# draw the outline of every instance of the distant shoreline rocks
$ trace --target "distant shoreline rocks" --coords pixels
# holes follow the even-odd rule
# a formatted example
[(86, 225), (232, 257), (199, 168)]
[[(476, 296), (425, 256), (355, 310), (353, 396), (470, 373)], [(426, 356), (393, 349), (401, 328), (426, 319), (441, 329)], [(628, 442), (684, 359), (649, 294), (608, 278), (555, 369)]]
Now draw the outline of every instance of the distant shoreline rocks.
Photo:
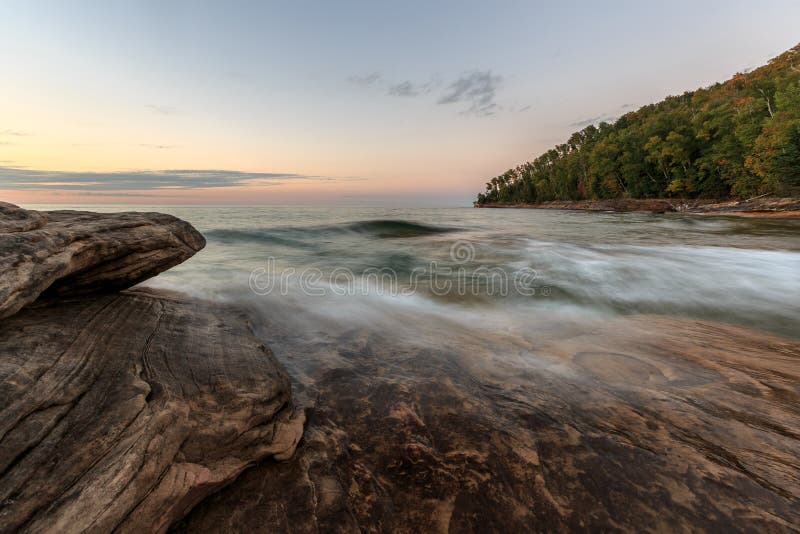
[(672, 213), (680, 213), (704, 215), (718, 215), (760, 217), (782, 217), (791, 218), (800, 217), (800, 198), (788, 197), (763, 197), (761, 198), (739, 201), (660, 199), (616, 199), (594, 200), (554, 201), (538, 203), (516, 203), (512, 202), (474, 203), (474, 207), (481, 208), (553, 209), (558, 210), (633, 212)]

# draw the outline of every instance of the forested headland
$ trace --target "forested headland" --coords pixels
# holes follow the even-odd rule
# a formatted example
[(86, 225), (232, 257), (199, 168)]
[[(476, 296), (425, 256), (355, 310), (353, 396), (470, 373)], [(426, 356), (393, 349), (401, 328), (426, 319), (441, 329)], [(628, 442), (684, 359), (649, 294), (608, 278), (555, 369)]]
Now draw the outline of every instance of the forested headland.
[(800, 49), (798, 45), (753, 71), (737, 74), (727, 81), (665, 99), (626, 114), (612, 122), (588, 126), (532, 161), (524, 163), (488, 181), (485, 192), (479, 194), (476, 204), (509, 203), (537, 203), (545, 201), (629, 198), (742, 199), (765, 194), (800, 196)]

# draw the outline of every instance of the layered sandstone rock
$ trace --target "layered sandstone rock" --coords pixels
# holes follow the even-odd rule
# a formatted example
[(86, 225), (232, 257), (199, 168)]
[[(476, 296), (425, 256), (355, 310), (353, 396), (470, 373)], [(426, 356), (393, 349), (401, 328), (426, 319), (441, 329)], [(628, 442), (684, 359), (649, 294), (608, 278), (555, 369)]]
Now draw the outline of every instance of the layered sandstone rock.
[(152, 213), (103, 214), (63, 211), (38, 213), (0, 203), (0, 532), (163, 532), (202, 499), (231, 481), (246, 468), (264, 458), (287, 459), (292, 455), (303, 431), (304, 414), (293, 407), (289, 378), (268, 349), (252, 335), (245, 317), (232, 309), (166, 292), (142, 289), (111, 293), (150, 277), (190, 257), (204, 246), (205, 240), (190, 224), (170, 216)]
[(0, 334), (0, 523), (3, 531), (22, 529), (28, 532), (161, 532), (202, 498), (234, 479), (244, 468), (265, 457), (287, 458), (292, 454), (302, 432), (303, 414), (294, 411), (288, 378), (268, 350), (248, 332), (244, 318), (233, 310), (162, 293), (132, 291), (122, 294), (61, 301), (54, 305), (34, 306), (2, 321)]
[(71, 295), (113, 291), (130, 287), (186, 260), (204, 247), (205, 241), (202, 235), (186, 222), (169, 215), (154, 213), (122, 213), (106, 214), (70, 211), (35, 212), (21, 209), (11, 204), (0, 203), (0, 318), (10, 316), (46, 292), (57, 295)]
[[(487, 341), (486, 350), (469, 355), (392, 345), (391, 339), (350, 331), (330, 347), (315, 343), (297, 364), (303, 366), (319, 396), (301, 447), (290, 464), (262, 463), (195, 507), (176, 529), (180, 532), (559, 532), (602, 531), (625, 532), (795, 532), (800, 516), (800, 342), (722, 323), (653, 316), (601, 320), (564, 328), (548, 342), (537, 338), (532, 347), (521, 338), (519, 359), (492, 355), (497, 340)], [(282, 352), (278, 338), (274, 350)]]

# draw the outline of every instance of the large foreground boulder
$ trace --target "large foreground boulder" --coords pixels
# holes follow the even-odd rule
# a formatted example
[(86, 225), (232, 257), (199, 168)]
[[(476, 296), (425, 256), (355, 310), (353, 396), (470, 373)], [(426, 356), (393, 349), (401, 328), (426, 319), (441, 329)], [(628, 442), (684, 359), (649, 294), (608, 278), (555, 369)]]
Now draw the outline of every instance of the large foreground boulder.
[(205, 246), (204, 237), (188, 223), (169, 215), (154, 213), (119, 213), (107, 214), (71, 211), (34, 212), (0, 202), (0, 318), (10, 316), (46, 292), (59, 295), (72, 295), (120, 290), (130, 287), (186, 260)]
[(202, 499), (231, 481), (247, 467), (269, 456), (284, 460), (292, 455), (302, 434), (305, 416), (293, 406), (289, 379), (270, 351), (253, 336), (243, 315), (232, 309), (166, 292), (142, 289), (114, 294), (190, 258), (206, 244), (204, 238), (191, 225), (172, 216), (155, 213), (96, 213), (69, 211), (34, 212), (0, 202), (0, 532), (163, 532)]
[[(0, 322), (0, 531), (53, 532), (162, 532), (203, 498), (233, 480), (243, 469), (265, 457), (286, 458), (293, 453), (302, 432), (304, 415), (293, 408), (289, 380), (268, 349), (251, 334), (243, 316), (231, 309), (162, 292), (134, 290), (119, 294), (81, 297), (34, 305)], [(134, 240), (121, 237), (122, 245), (101, 229), (92, 215), (47, 215), (51, 222), (80, 217), (106, 237), (94, 238), (88, 230), (56, 222), (59, 230), (39, 230), (43, 240), (66, 251), (73, 242), (95, 259), (104, 251), (118, 250), (110, 256), (134, 255)], [(160, 233), (147, 223), (154, 216), (128, 217), (133, 232), (154, 243)], [(195, 234), (180, 231), (177, 222), (172, 239)], [(36, 245), (23, 239), (27, 250), (34, 254)], [(159, 252), (152, 252), (166, 263), (174, 261)], [(103, 264), (76, 259), (81, 265)], [(117, 229), (127, 217), (118, 217)], [(17, 287), (27, 287), (21, 277)]]

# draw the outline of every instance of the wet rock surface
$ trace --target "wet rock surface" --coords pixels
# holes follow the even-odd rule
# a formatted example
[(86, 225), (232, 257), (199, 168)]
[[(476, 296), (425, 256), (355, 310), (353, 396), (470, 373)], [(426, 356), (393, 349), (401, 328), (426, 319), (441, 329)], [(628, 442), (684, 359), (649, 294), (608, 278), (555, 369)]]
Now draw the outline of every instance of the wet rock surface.
[(271, 353), (249, 331), (245, 318), (232, 309), (163, 292), (132, 290), (121, 294), (63, 299), (47, 304), (36, 304), (0, 322), (0, 528), (4, 532), (162, 532), (205, 497), (232, 480), (247, 467), (266, 457), (289, 458), (302, 434), (304, 415), (292, 405), (289, 379)]
[(0, 203), (0, 318), (10, 316), (42, 295), (72, 295), (115, 291), (130, 287), (186, 260), (204, 247), (206, 239), (188, 223), (169, 215), (154, 213), (119, 213), (107, 214), (72, 211), (58, 211), (40, 212), (25, 210), (11, 204)]
[(542, 209), (601, 211), (628, 212), (681, 213), (713, 215), (735, 215), (755, 217), (776, 217), (797, 218), (800, 214), (800, 197), (779, 197), (763, 195), (749, 200), (730, 200), (724, 201), (705, 199), (682, 200), (678, 199), (640, 199), (624, 198), (593, 200), (556, 200), (532, 204), (522, 203), (497, 203), (473, 204), (479, 208), (519, 208)]
[(800, 343), (736, 326), (694, 320), (643, 316), (598, 321), (560, 333), (559, 340), (520, 345), (519, 358), (493, 358), (491, 342), (471, 358), (422, 348), (414, 350), (357, 330), (331, 344), (318, 343), (300, 358), (281, 351), (281, 333), (264, 331), (281, 359), (316, 402), (306, 434), (292, 463), (265, 462), (246, 472), (231, 485), (201, 502), (175, 530), (181, 532), (338, 532), (701, 531), (791, 532), (800, 522)]
[(303, 431), (304, 413), (293, 405), (289, 378), (269, 350), (252, 334), (245, 316), (230, 308), (168, 292), (142, 289), (116, 293), (190, 258), (206, 244), (204, 238), (189, 224), (172, 216), (155, 213), (96, 213), (69, 211), (35, 212), (0, 202), (0, 532), (163, 532), (205, 497), (231, 481), (247, 467), (268, 456), (282, 461), (291, 457)]
[(792, 532), (800, 521), (800, 342), (722, 323), (652, 316), (582, 319), (577, 325), (541, 316), (523, 331), (508, 329), (478, 336), (467, 325), (448, 324), (425, 334), (410, 321), (403, 334), (354, 324), (341, 331), (313, 321), (256, 321), (252, 332), (244, 314), (231, 308), (162, 291), (142, 288), (111, 294), (183, 261), (204, 246), (204, 239), (187, 223), (166, 215), (35, 212), (0, 203), (0, 531), (49, 532), (320, 532), (716, 531)]

